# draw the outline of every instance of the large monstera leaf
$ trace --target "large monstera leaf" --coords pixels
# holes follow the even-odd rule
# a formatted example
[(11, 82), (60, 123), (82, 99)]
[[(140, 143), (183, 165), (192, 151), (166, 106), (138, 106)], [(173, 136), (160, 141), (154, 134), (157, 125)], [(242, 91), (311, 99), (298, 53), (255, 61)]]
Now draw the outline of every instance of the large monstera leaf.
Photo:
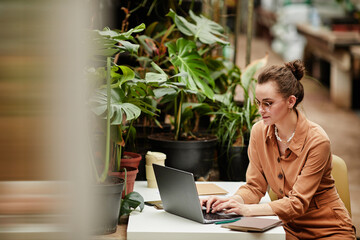
[(140, 45), (131, 43), (132, 42), (128, 41), (134, 38), (130, 35), (133, 33), (137, 33), (143, 31), (145, 28), (145, 24), (141, 24), (133, 28), (126, 32), (121, 32), (109, 29), (107, 27), (100, 31), (95, 29), (92, 33), (94, 35), (92, 36), (94, 45), (91, 47), (95, 50), (95, 55), (106, 56), (112, 56), (120, 52), (125, 52), (136, 53)]
[[(122, 124), (123, 120), (123, 116), (125, 116), (127, 121), (135, 119), (141, 115), (141, 109), (133, 103), (124, 102), (124, 96), (120, 88), (116, 88), (111, 90), (111, 96), (110, 113), (111, 125), (117, 125)], [(106, 89), (101, 89), (96, 91), (94, 96), (90, 99), (90, 103), (92, 106), (92, 110), (95, 114), (100, 116), (106, 113), (107, 107), (107, 96)]]
[(196, 50), (196, 46), (195, 42), (180, 38), (174, 43), (170, 42), (166, 44), (168, 48), (171, 63), (176, 67), (177, 67), (180, 73), (187, 73), (181, 77), (180, 76), (180, 81), (186, 85), (190, 90), (196, 91), (200, 91), (212, 100), (214, 94), (212, 90), (208, 84), (214, 87), (214, 82), (210, 75), (209, 71), (204, 61), (201, 57)]
[(215, 44), (213, 43), (229, 44), (229, 42), (223, 40), (219, 37), (225, 38), (226, 36), (222, 34), (223, 32), (223, 27), (215, 22), (203, 16), (204, 15), (197, 16), (190, 10), (189, 12), (190, 16), (195, 23), (195, 24), (188, 21), (183, 17), (178, 15), (170, 8), (170, 12), (166, 15), (171, 17), (179, 30), (184, 34), (188, 36), (194, 36), (195, 40), (197, 39), (201, 42), (205, 44)]

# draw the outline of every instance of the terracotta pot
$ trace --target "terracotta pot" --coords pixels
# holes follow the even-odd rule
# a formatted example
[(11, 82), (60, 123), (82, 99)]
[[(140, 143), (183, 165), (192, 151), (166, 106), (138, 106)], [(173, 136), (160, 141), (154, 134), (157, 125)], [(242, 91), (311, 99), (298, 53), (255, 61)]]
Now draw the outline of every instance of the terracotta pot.
[[(142, 160), (142, 156), (139, 154), (131, 152), (126, 152), (126, 150), (123, 154), (123, 158), (121, 160), (120, 166), (121, 168), (126, 167), (132, 167), (138, 169), (139, 167), (140, 161)], [(116, 170), (115, 165), (116, 167), (116, 155), (112, 155), (111, 160), (110, 167), (110, 171)]]
[(138, 173), (138, 169), (137, 169), (133, 167), (123, 167), (121, 172), (110, 172), (109, 175), (111, 176), (115, 176), (121, 178), (125, 180), (125, 171), (122, 170), (125, 168), (127, 170), (126, 189), (126, 193), (125, 192), (125, 187), (124, 190), (122, 193), (122, 198), (124, 198), (126, 194), (127, 194), (133, 192), (134, 185), (137, 173)]
[(128, 156), (126, 158), (122, 158), (121, 161), (121, 167), (133, 167), (137, 169), (138, 169), (140, 162), (142, 158), (143, 157), (139, 154), (131, 152), (124, 152), (124, 156)]

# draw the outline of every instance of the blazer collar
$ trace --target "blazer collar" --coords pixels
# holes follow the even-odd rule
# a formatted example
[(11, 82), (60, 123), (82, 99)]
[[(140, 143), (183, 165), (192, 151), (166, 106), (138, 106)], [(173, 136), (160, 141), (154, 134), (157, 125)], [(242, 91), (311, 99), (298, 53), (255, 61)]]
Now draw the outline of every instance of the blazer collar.
[[(309, 123), (305, 116), (302, 112), (295, 110), (298, 116), (298, 118), (297, 122), (294, 136), (290, 142), (290, 145), (287, 147), (297, 156), (299, 156), (304, 146), (308, 131), (309, 127)], [(275, 130), (275, 126), (274, 124), (272, 125), (267, 127), (265, 142), (268, 143), (272, 142), (275, 146), (277, 143), (276, 144)]]

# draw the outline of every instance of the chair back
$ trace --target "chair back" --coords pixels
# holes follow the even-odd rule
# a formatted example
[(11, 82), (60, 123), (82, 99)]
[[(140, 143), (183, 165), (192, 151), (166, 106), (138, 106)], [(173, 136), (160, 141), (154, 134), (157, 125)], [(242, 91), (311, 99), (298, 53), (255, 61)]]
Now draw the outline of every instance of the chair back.
[[(337, 156), (333, 154), (332, 157), (332, 170), (331, 174), (335, 180), (335, 186), (340, 197), (348, 211), (351, 217), (351, 211), (350, 196), (348, 178), (348, 174), (347, 167), (344, 160), (338, 156)], [(278, 198), (274, 191), (270, 188), (268, 192), (270, 197), (271, 201), (277, 200)]]
[(331, 174), (335, 180), (335, 185), (338, 193), (341, 199), (344, 203), (351, 217), (350, 191), (349, 193), (349, 190), (348, 173), (346, 164), (344, 160), (338, 156), (337, 156), (333, 154), (332, 157), (333, 157), (332, 164), (332, 170)]

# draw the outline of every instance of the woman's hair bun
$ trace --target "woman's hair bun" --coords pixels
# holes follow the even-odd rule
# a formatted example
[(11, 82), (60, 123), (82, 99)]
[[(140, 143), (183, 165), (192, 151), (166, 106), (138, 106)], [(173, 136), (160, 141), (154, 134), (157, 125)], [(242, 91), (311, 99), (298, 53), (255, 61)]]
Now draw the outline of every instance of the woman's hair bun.
[(285, 64), (285, 65), (293, 74), (298, 81), (300, 81), (303, 77), (305, 73), (305, 68), (301, 60), (296, 60), (286, 63)]

